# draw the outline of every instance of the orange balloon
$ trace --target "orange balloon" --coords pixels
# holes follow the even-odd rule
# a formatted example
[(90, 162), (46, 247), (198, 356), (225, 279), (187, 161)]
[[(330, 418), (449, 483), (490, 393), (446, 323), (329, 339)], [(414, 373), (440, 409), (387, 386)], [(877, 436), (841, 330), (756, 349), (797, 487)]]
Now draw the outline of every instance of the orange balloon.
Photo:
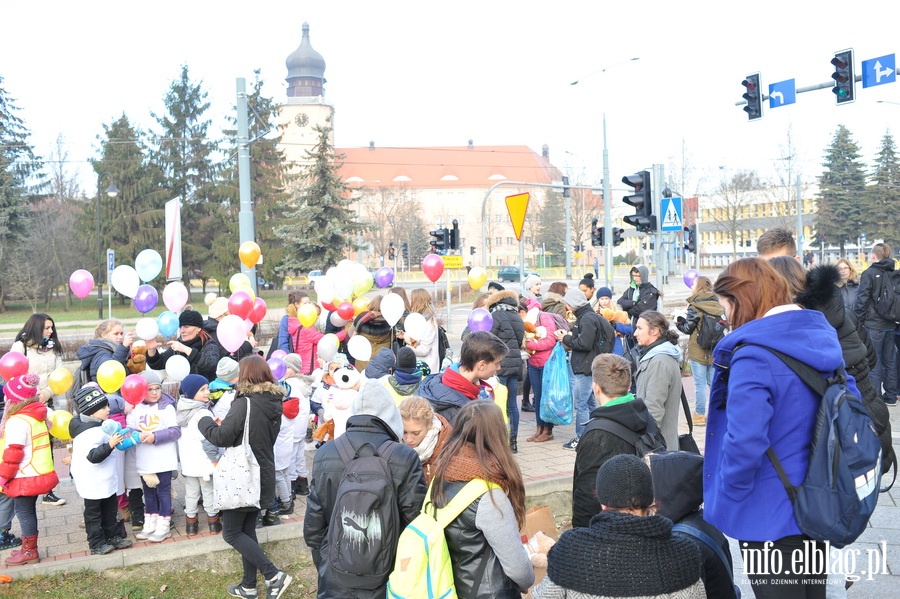
[(239, 256), (240, 260), (245, 267), (250, 268), (254, 267), (259, 261), (261, 254), (261, 250), (257, 243), (250, 241), (242, 243), (239, 249)]

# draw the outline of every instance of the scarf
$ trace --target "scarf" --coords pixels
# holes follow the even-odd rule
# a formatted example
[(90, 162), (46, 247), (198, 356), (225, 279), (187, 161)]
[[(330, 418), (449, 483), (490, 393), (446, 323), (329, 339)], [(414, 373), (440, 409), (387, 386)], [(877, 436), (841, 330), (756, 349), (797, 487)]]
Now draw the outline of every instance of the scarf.
[(432, 456), (437, 443), (439, 433), (443, 426), (438, 417), (434, 415), (432, 425), (419, 445), (414, 448), (419, 457), (421, 463), (426, 463)]
[(507, 480), (498, 464), (490, 454), (487, 459), (491, 462), (491, 472), (485, 472), (481, 465), (476, 458), (474, 446), (470, 443), (466, 443), (461, 449), (450, 461), (444, 474), (444, 480), (448, 482), (460, 481), (467, 482), (476, 478), (480, 478), (498, 484), (506, 493), (509, 487)]

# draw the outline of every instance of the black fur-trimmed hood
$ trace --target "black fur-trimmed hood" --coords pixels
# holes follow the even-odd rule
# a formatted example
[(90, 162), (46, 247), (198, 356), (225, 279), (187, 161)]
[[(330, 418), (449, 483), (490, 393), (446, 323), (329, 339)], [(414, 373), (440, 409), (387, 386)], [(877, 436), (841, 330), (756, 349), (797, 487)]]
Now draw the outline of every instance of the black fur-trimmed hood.
[(840, 301), (840, 290), (838, 286), (840, 279), (840, 273), (835, 265), (823, 264), (810, 269), (807, 274), (806, 287), (796, 298), (797, 303), (807, 308), (822, 311), (835, 301)]

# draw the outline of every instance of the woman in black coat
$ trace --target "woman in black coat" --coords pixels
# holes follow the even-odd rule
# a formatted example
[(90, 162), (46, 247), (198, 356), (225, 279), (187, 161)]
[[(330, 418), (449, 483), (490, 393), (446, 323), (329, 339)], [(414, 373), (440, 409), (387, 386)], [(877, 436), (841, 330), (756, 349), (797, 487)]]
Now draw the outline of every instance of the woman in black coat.
[(519, 314), (518, 293), (504, 290), (489, 297), (486, 301), (485, 307), (489, 310), (493, 319), (491, 332), (503, 341), (508, 347), (507, 355), (501, 360), (501, 367), (497, 374), (500, 383), (508, 389), (507, 402), (507, 413), (509, 418), (510, 436), (509, 442), (512, 452), (517, 454), (517, 439), (519, 420), (519, 411), (517, 402), (518, 388), (518, 382), (522, 376), (523, 363), (521, 354), (525, 335), (524, 322)]

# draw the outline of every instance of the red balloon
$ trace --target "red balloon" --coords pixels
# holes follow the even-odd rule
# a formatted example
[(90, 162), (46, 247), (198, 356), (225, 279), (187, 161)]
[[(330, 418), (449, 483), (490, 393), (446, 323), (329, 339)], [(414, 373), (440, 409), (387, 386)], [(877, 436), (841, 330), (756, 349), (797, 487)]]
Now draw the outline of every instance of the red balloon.
[(252, 309), (249, 315), (249, 320), (255, 324), (260, 322), (265, 316), (267, 312), (267, 306), (265, 302), (262, 298), (256, 298)]
[(331, 302), (321, 302), (321, 305), (324, 310), (328, 312), (333, 312), (337, 309), (335, 305)]
[(350, 302), (342, 302), (337, 308), (337, 314), (344, 320), (349, 321), (353, 319), (355, 311), (353, 304)]
[(444, 270), (444, 264), (442, 258), (436, 254), (428, 254), (423, 260), (422, 267), (423, 271), (431, 282), (436, 282), (441, 276)]
[(254, 303), (246, 292), (242, 291), (236, 291), (230, 297), (228, 303), (228, 309), (229, 313), (237, 316), (242, 319), (247, 319), (250, 315), (254, 308)]
[(139, 374), (132, 374), (126, 377), (119, 391), (122, 396), (130, 405), (135, 406), (145, 398), (148, 392), (148, 382)]
[(12, 378), (23, 375), (28, 373), (29, 365), (28, 359), (24, 354), (10, 351), (0, 358), (0, 374), (6, 382)]

